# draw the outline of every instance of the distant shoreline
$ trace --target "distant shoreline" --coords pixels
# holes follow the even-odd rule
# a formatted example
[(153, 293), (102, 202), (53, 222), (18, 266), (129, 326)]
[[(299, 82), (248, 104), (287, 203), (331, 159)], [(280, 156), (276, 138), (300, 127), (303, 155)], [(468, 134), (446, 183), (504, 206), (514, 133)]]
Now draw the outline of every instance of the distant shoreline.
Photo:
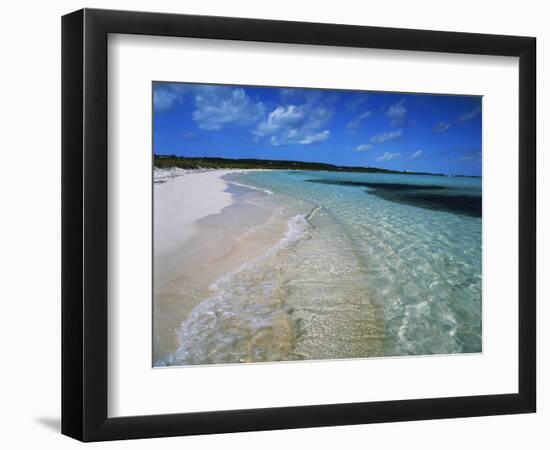
[(215, 158), (217, 157), (188, 157), (172, 155), (166, 155), (154, 154), (154, 167), (167, 169), (174, 167), (188, 170), (197, 169), (268, 169), (291, 170), (302, 170), (344, 172), (375, 173), (409, 175), (439, 176), (446, 177), (481, 178), (481, 176), (469, 175), (436, 173), (409, 171), (401, 171), (372, 167), (350, 166), (339, 166), (325, 163), (283, 160), (245, 159)]

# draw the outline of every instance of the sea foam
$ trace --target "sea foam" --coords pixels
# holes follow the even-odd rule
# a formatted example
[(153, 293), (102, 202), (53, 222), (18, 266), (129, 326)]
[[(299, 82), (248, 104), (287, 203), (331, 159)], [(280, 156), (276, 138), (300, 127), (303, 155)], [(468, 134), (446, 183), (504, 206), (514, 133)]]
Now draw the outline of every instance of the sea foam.
[(312, 226), (309, 220), (316, 212), (318, 208), (307, 214), (298, 214), (288, 220), (285, 235), (258, 260), (245, 264), (235, 271), (225, 275), (211, 285), (212, 296), (204, 300), (193, 309), (188, 319), (182, 324), (178, 334), (179, 348), (154, 365), (174, 365), (251, 362), (268, 361), (287, 359), (292, 350), (298, 331), (298, 324), (291, 315), (292, 310), (283, 300), (288, 297), (288, 288), (279, 274), (285, 263), (278, 257), (300, 241), (309, 237)]
[(251, 185), (246, 184), (233, 181), (229, 181), (228, 183), (236, 186), (245, 188), (266, 193), (268, 195), (272, 195), (274, 194), (272, 190), (259, 188)]

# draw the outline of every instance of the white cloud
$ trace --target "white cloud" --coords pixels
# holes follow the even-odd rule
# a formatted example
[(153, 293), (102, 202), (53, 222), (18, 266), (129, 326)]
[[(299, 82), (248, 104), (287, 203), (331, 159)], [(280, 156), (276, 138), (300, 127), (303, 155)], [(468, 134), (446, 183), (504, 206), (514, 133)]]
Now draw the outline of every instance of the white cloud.
[(371, 144), (359, 144), (354, 150), (354, 151), (359, 152), (363, 152), (371, 150), (374, 146)]
[(407, 110), (404, 105), (406, 99), (404, 98), (394, 104), (390, 106), (387, 111), (386, 115), (390, 120), (391, 124), (395, 126), (400, 126), (404, 124), (406, 120), (407, 114)]
[(312, 135), (307, 135), (297, 143), (306, 145), (310, 144), (324, 141), (329, 138), (330, 134), (330, 130), (324, 130), (320, 132)]
[(304, 107), (292, 105), (280, 106), (268, 114), (267, 119), (259, 124), (255, 132), (258, 136), (267, 136), (271, 134), (274, 134), (286, 128), (294, 128), (302, 125), (304, 121)]
[(451, 124), (447, 122), (443, 121), (441, 121), (434, 127), (433, 131), (439, 133), (443, 133), (447, 131), (448, 131), (451, 126)]
[(382, 133), (374, 136), (370, 138), (370, 142), (373, 143), (380, 143), (380, 144), (388, 141), (392, 141), (399, 138), (402, 134), (402, 129), (398, 129), (398, 130)]
[(414, 159), (418, 158), (419, 157), (423, 154), (423, 151), (422, 150), (418, 150), (413, 153), (412, 152), (411, 158)]
[(330, 131), (325, 128), (331, 117), (330, 111), (322, 107), (315, 107), (307, 103), (302, 105), (293, 105), (279, 106), (269, 113), (266, 119), (258, 124), (253, 133), (257, 136), (264, 137), (268, 137), (271, 145), (276, 146), (295, 144), (307, 145), (324, 141), (330, 137)]
[(187, 90), (187, 85), (183, 84), (155, 84), (153, 94), (153, 104), (155, 111), (166, 111), (172, 108), (176, 104), (181, 102)]
[(352, 120), (347, 124), (347, 129), (352, 130), (358, 128), (361, 124), (362, 121), (371, 116), (371, 111), (365, 111)]
[(464, 122), (469, 120), (475, 117), (479, 114), (481, 113), (481, 108), (478, 107), (464, 114), (457, 119), (458, 122)]
[(397, 152), (395, 153), (387, 152), (383, 152), (385, 153), (376, 158), (377, 161), (384, 161), (393, 159), (399, 157), (401, 154)]
[(178, 97), (170, 91), (164, 90), (155, 90), (153, 98), (154, 98), (154, 109), (158, 111), (162, 111), (169, 110), (176, 101), (177, 101)]
[(232, 89), (216, 86), (205, 86), (195, 92), (194, 101), (196, 108), (193, 113), (193, 117), (199, 128), (207, 130), (220, 130), (225, 126), (230, 124), (241, 125), (246, 125), (254, 123), (260, 120), (264, 114), (265, 110), (264, 105), (260, 102), (255, 103), (248, 97), (244, 90), (240, 88)]

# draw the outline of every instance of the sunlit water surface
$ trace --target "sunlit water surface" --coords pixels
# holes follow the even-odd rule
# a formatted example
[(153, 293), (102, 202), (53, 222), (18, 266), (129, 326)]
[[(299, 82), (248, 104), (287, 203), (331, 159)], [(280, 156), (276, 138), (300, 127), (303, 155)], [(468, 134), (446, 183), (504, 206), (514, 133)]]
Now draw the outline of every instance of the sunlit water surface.
[[(294, 171), (273, 171), (228, 175), (226, 179), (237, 202), (249, 203), (272, 212), (272, 221), (284, 221), (284, 231), (276, 243), (223, 276), (210, 286), (209, 295), (196, 306), (178, 331), (179, 348), (157, 361), (157, 365), (174, 365), (365, 357), (481, 352), (481, 259), (481, 178)], [(273, 228), (257, 226), (252, 237), (258, 242)]]

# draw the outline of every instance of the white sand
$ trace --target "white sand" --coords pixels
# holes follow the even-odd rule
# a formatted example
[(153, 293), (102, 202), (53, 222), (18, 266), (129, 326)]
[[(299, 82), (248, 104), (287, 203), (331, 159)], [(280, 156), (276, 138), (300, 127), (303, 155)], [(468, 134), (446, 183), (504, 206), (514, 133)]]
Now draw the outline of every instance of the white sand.
[(216, 214), (233, 203), (231, 194), (223, 191), (229, 186), (221, 177), (230, 173), (243, 172), (245, 170), (210, 170), (182, 171), (176, 172), (168, 170), (155, 170), (155, 180), (163, 180), (154, 184), (154, 231), (155, 255), (159, 257), (177, 250), (194, 235), (197, 230), (196, 221), (211, 214)]
[[(180, 346), (177, 331), (196, 305), (211, 295), (210, 285), (222, 276), (235, 270), (256, 255), (265, 253), (286, 230), (286, 220), (283, 229), (276, 228), (278, 222), (268, 221), (272, 213), (272, 208), (262, 209), (258, 207), (235, 210), (229, 225), (223, 221), (216, 225), (216, 215), (207, 223), (199, 221), (204, 217), (221, 213), (220, 218), (225, 213), (224, 209), (234, 203), (233, 195), (225, 191), (229, 183), (222, 179), (225, 174), (249, 171), (247, 170), (188, 170), (174, 169), (160, 170), (156, 169), (154, 175), (154, 278), (154, 327), (153, 356), (155, 361), (162, 356), (174, 351)], [(250, 220), (256, 225), (267, 223), (275, 231), (258, 240), (255, 234), (248, 235)]]

